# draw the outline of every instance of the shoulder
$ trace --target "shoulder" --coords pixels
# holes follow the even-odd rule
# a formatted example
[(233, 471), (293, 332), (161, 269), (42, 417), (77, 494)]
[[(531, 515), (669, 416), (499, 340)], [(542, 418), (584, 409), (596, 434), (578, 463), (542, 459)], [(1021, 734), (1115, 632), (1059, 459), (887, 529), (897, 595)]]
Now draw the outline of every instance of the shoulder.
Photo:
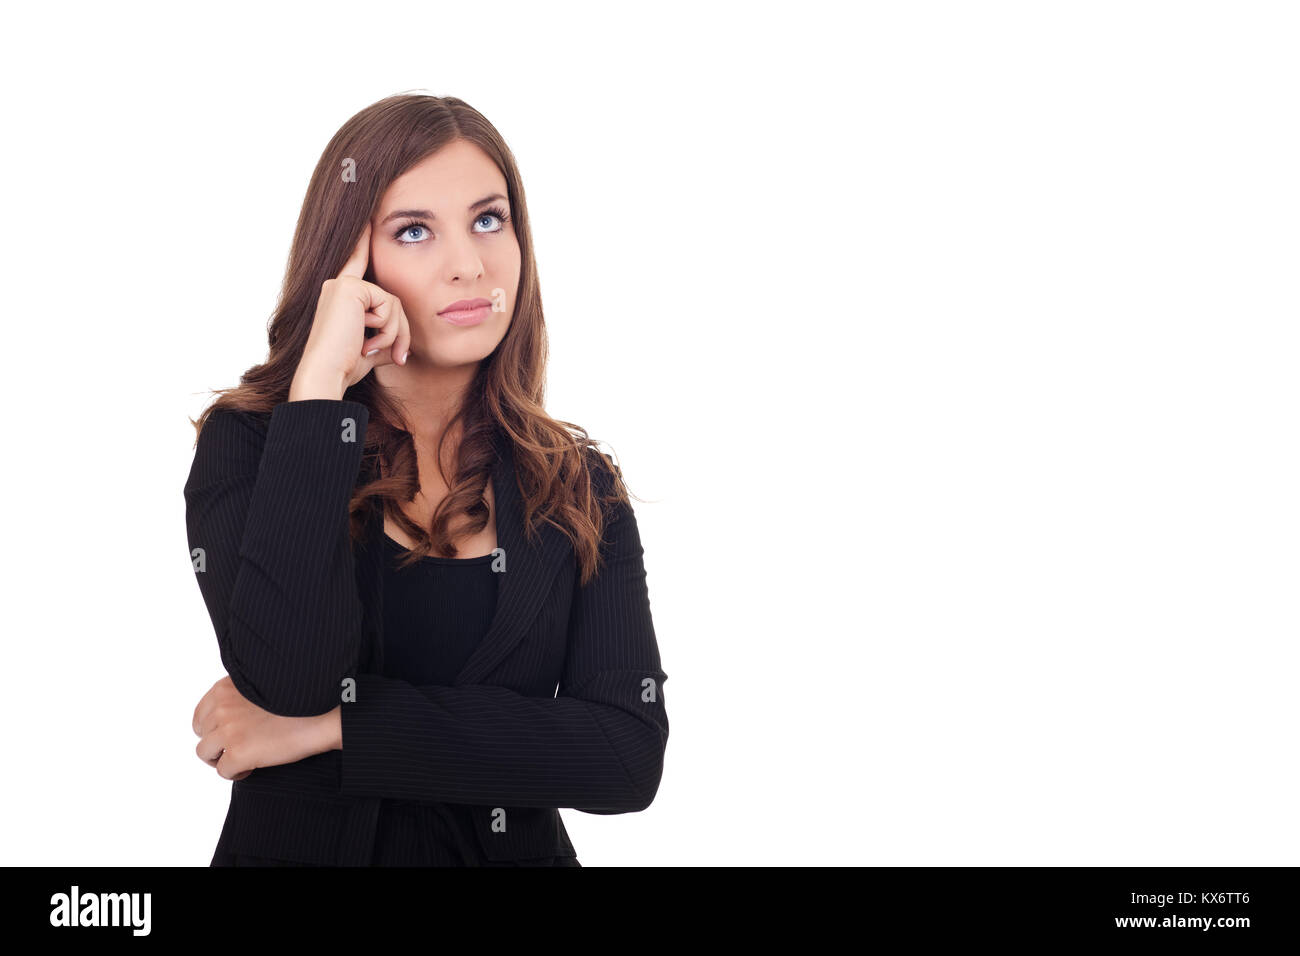
[(593, 445), (588, 445), (584, 449), (587, 470), (595, 493), (602, 495), (609, 495), (616, 491), (621, 481), (622, 474), (613, 458)]
[(225, 408), (217, 408), (210, 411), (198, 432), (192, 467), (186, 488), (191, 488), (256, 469), (266, 440), (269, 414)]
[(209, 417), (209, 423), (216, 421), (221, 421), (229, 425), (234, 424), (265, 432), (272, 415), (269, 411), (265, 412), (251, 411), (226, 407), (214, 408)]
[(623, 520), (634, 514), (628, 490), (624, 482), (621, 469), (612, 456), (593, 446), (589, 446), (585, 449), (591, 484), (591, 493), (603, 515), (606, 527), (613, 528), (635, 522), (635, 518), (630, 522)]
[(270, 419), (270, 413), (253, 412), (230, 408), (215, 408), (210, 412), (199, 433), (198, 439), (201, 446), (205, 443), (222, 445), (255, 443), (260, 444), (265, 441)]

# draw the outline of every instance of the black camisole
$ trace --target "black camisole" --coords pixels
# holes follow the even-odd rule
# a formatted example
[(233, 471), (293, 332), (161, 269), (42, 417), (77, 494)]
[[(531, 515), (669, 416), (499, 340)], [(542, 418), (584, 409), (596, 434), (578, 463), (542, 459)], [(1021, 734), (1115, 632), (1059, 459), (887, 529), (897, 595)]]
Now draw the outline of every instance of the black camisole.
[(401, 679), (416, 685), (435, 684), (450, 685), (488, 630), (496, 608), (497, 576), (492, 570), (493, 554), (469, 558), (423, 557), (407, 568), (398, 568), (395, 563), (407, 550), (385, 533), (383, 621), (385, 676)]
[[(465, 558), (423, 557), (404, 569), (395, 565), (407, 549), (384, 533), (383, 609), (384, 675), (417, 685), (450, 685), (488, 630), (496, 610), (498, 578), (492, 569), (493, 555)], [(454, 833), (439, 813), (414, 802), (384, 798), (381, 804), (372, 865), (443, 866), (469, 866), (478, 851), (462, 845), (466, 835)]]

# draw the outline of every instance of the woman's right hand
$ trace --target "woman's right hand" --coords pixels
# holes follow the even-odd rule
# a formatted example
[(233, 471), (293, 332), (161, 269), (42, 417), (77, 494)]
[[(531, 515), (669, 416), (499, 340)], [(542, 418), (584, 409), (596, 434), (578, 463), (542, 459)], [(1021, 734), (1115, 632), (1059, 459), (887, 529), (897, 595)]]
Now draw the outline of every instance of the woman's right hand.
[[(371, 227), (368, 221), (351, 256), (336, 277), (323, 283), (310, 334), (296, 372), (290, 398), (323, 397), (341, 398), (344, 391), (361, 380), (375, 367), (388, 364), (405, 364), (411, 340), (409, 323), (399, 298), (363, 278), (367, 268)], [(372, 327), (380, 330), (375, 336), (366, 339), (365, 330)]]

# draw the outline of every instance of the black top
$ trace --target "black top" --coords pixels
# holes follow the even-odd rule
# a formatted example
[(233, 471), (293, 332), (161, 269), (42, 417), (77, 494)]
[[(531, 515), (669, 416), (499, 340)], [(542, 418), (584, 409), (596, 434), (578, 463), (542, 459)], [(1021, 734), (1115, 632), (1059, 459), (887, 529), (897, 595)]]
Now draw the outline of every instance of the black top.
[(407, 553), (405, 547), (384, 534), (385, 556), (383, 581), (384, 657), (383, 674), (418, 685), (451, 685), (490, 626), (496, 609), (497, 574), (492, 571), (493, 554), (467, 558), (424, 556), (408, 567), (398, 568), (397, 561)]
[[(397, 562), (408, 553), (405, 547), (384, 533), (383, 600), (384, 675), (418, 685), (450, 685), (490, 627), (496, 608), (498, 575), (492, 570), (493, 554), (462, 559), (428, 555), (403, 568)], [(373, 862), (378, 865), (462, 865), (472, 863), (438, 814), (422, 814), (418, 805), (410, 801), (384, 798), (375, 838)]]

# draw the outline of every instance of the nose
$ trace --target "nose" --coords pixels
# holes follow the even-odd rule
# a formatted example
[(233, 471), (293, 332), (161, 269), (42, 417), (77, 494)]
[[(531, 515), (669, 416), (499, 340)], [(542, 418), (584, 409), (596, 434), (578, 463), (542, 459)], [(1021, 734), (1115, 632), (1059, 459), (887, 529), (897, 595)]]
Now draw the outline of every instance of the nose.
[(484, 271), (482, 261), (470, 240), (463, 240), (450, 251), (448, 262), (448, 278), (453, 281), (457, 281), (473, 283), (482, 276)]

